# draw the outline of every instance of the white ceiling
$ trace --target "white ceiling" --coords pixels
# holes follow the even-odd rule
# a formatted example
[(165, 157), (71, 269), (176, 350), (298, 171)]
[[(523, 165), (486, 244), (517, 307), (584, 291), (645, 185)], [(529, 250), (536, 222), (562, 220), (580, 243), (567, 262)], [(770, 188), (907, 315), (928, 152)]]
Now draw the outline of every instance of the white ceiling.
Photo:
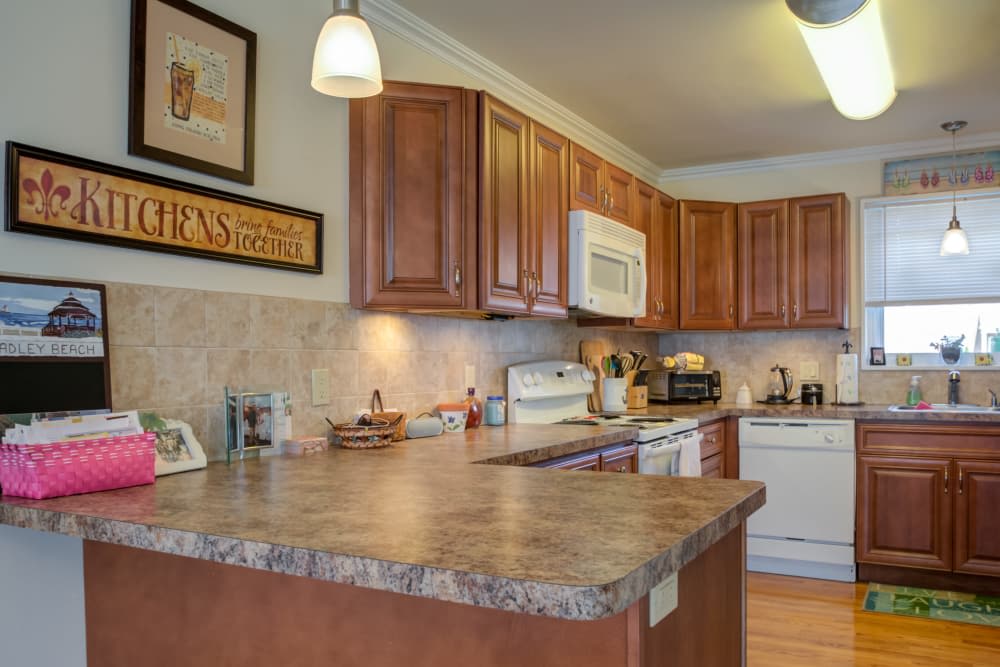
[(968, 120), (967, 133), (1000, 132), (1000, 0), (879, 0), (899, 97), (888, 111), (874, 120), (850, 121), (835, 111), (784, 0), (501, 0), (395, 0), (400, 5), (571, 110), (664, 169), (941, 138), (940, 123), (952, 119)]

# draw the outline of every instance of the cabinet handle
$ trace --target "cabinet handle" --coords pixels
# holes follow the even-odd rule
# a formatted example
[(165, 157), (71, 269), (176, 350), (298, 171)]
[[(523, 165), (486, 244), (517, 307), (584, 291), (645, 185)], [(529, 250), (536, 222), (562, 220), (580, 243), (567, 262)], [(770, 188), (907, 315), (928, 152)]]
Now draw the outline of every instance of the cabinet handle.
[(949, 474), (947, 469), (945, 469), (944, 474), (944, 493), (948, 495), (949, 478)]
[(615, 197), (611, 196), (609, 198), (609, 202), (608, 211), (610, 214), (610, 212), (614, 207), (614, 198)]
[(460, 296), (461, 276), (461, 268), (458, 262), (456, 260), (455, 265), (454, 273), (455, 295), (456, 297)]
[(532, 275), (532, 279), (534, 286), (534, 300), (537, 301), (539, 295), (540, 289), (540, 282), (537, 276), (537, 272), (532, 272), (531, 277)]
[(531, 294), (531, 283), (529, 275), (527, 269), (523, 270), (525, 302), (530, 304)]
[(799, 319), (798, 312), (798, 307), (797, 303), (793, 305), (793, 316), (796, 321)]
[(731, 303), (729, 306), (728, 312), (729, 314), (729, 318), (732, 319), (734, 315), (734, 307)]
[(961, 496), (963, 493), (963, 487), (964, 483), (963, 478), (963, 473), (962, 469), (959, 469), (959, 483), (958, 492)]
[(599, 190), (600, 197), (600, 201), (599, 208), (602, 213), (606, 213), (607, 207), (607, 193), (605, 187), (602, 185)]
[(785, 304), (782, 304), (780, 308), (780, 315), (782, 318), (785, 317), (786, 312), (786, 308)]
[(658, 308), (658, 313), (661, 317), (664, 314), (665, 308), (664, 304), (662, 300), (658, 300), (659, 307)]
[(626, 473), (627, 471), (627, 466), (623, 465), (618, 468), (618, 472), (622, 473)]
[(712, 436), (710, 440), (710, 443), (714, 445), (715, 444), (717, 443), (717, 439), (716, 436)]

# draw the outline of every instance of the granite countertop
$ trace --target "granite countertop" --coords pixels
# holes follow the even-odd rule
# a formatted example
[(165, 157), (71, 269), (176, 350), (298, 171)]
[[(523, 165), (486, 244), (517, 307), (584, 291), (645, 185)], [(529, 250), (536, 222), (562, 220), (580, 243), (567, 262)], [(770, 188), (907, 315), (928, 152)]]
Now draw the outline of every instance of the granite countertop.
[(398, 443), (389, 448), (364, 451), (336, 449), (305, 457), (272, 457), (158, 478), (156, 485), (40, 501), (6, 497), (0, 503), (0, 523), (236, 565), (505, 610), (571, 619), (598, 619), (619, 613), (736, 527), (764, 503), (764, 488), (760, 482), (610, 474), (586, 474), (511, 465), (474, 465), (481, 462), (522, 464), (632, 439), (633, 429), (580, 426), (511, 425)]
[(716, 419), (731, 416), (795, 418), (845, 419), (876, 421), (897, 421), (927, 423), (963, 423), (1000, 424), (1000, 413), (953, 413), (929, 410), (895, 412), (888, 410), (889, 404), (868, 404), (857, 406), (841, 406), (826, 404), (818, 406), (804, 405), (797, 403), (786, 405), (772, 405), (757, 403), (750, 407), (738, 406), (734, 403), (709, 403), (682, 405), (650, 402), (646, 409), (628, 411), (634, 414), (667, 415), (696, 418), (702, 423)]

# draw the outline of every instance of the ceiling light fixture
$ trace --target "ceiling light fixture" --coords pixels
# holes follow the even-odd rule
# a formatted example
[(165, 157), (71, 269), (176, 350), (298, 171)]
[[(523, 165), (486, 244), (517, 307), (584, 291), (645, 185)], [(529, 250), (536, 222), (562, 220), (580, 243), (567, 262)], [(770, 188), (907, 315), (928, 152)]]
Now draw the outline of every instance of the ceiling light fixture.
[(320, 33), (315, 47), (312, 71), (311, 86), (320, 93), (337, 97), (352, 98), (368, 97), (380, 93), (383, 89), (379, 55), (371, 30), (360, 14), (357, 0), (333, 0), (334, 11), (326, 21)]
[(848, 119), (860, 120), (874, 118), (887, 110), (896, 97), (896, 93), (877, 0), (786, 0), (786, 5), (796, 18), (798, 26), (837, 110)]
[[(940, 250), (940, 256), (963, 255), (969, 255), (968, 239), (965, 231), (961, 228), (957, 215), (957, 192), (953, 189), (953, 215), (941, 243)], [(944, 130), (951, 133), (953, 145), (953, 158), (950, 182), (954, 185), (958, 184), (957, 167), (956, 133), (968, 125), (966, 121), (957, 120), (944, 123), (941, 126)]]

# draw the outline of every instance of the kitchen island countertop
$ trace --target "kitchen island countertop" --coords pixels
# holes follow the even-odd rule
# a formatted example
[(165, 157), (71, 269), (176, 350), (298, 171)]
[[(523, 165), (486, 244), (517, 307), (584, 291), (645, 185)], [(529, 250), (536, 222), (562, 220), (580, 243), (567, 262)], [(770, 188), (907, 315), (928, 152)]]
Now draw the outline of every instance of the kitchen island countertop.
[[(758, 482), (609, 474), (590, 475), (516, 466), (631, 439), (633, 429), (582, 426), (510, 425), (399, 443), (386, 449), (353, 451), (340, 449), (305, 457), (272, 457), (162, 477), (154, 485), (40, 501), (6, 497), (0, 503), (0, 523), (223, 563), (492, 608), (575, 620), (600, 619), (620, 613), (736, 528), (764, 503), (764, 486)], [(478, 466), (476, 462), (514, 464)]]

